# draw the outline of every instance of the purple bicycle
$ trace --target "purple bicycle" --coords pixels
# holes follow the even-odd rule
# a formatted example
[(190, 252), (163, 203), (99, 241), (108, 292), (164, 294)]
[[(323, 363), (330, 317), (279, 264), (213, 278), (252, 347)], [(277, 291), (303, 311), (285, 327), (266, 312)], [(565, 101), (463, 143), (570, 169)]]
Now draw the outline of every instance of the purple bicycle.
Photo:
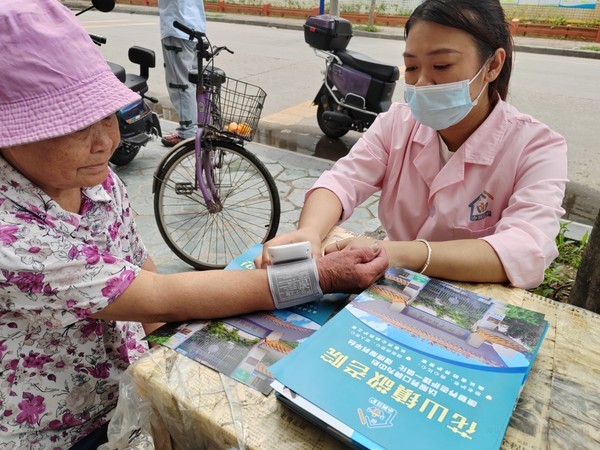
[(260, 87), (227, 77), (222, 70), (214, 66), (214, 58), (223, 50), (234, 53), (226, 47), (213, 47), (203, 33), (195, 31), (175, 21), (175, 26), (197, 41), (198, 70), (189, 72), (189, 80), (197, 86), (198, 126), (196, 137), (181, 142), (166, 155), (155, 171), (153, 185), (155, 216), (160, 233), (171, 250), (186, 263), (197, 269), (217, 269), (225, 267), (230, 261), (256, 243), (263, 243), (276, 235), (280, 219), (280, 201), (275, 181), (263, 163), (244, 147), (244, 142), (252, 140), (256, 131), (266, 94)]

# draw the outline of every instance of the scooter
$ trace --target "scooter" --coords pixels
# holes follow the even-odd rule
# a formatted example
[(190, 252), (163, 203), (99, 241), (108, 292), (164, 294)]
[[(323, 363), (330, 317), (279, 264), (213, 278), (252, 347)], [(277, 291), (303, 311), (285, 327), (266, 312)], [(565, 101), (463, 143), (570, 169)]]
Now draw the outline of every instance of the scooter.
[[(115, 76), (129, 88), (140, 95), (141, 99), (123, 107), (116, 113), (119, 125), (121, 140), (119, 145), (111, 157), (110, 161), (113, 165), (122, 166), (132, 161), (138, 153), (141, 147), (146, 145), (153, 136), (163, 136), (157, 114), (151, 111), (146, 101), (157, 103), (158, 99), (146, 95), (148, 88), (147, 81), (149, 77), (149, 68), (155, 68), (155, 54), (152, 50), (137, 46), (129, 48), (128, 57), (131, 62), (140, 66), (140, 71), (139, 75), (127, 73), (123, 66), (107, 61)], [(93, 5), (75, 14), (79, 15), (93, 8), (103, 12), (113, 11), (115, 4), (114, 0), (91, 0)], [(90, 34), (90, 38), (98, 45), (106, 44), (106, 39), (101, 36)]]
[(317, 121), (320, 128), (327, 137), (334, 138), (342, 137), (350, 130), (364, 132), (373, 122), (379, 113), (387, 111), (391, 105), (393, 95), (400, 72), (398, 66), (388, 65), (375, 60), (366, 55), (346, 49), (352, 36), (352, 23), (345, 19), (329, 15), (309, 16), (304, 25), (305, 42), (312, 47), (316, 55), (325, 59), (324, 81), (313, 102), (317, 107)]

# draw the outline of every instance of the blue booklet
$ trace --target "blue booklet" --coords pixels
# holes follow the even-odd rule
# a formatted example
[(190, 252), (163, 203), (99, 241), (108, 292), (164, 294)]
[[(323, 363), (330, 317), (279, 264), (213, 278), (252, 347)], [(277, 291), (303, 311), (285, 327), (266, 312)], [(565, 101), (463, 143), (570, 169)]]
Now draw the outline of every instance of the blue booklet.
[[(285, 356), (311, 335), (332, 316), (347, 303), (348, 294), (327, 294), (317, 301), (282, 310), (265, 311), (217, 320), (200, 320), (182, 323), (168, 323), (145, 338), (150, 342), (159, 343), (231, 377), (265, 394), (269, 394), (272, 390), (271, 384), (273, 379), (268, 367)], [(262, 251), (262, 244), (257, 244), (232, 261), (224, 270), (251, 270), (255, 268), (253, 261)]]
[(272, 385), (281, 401), (355, 448), (383, 449), (408, 448), (498, 449), (524, 382), (531, 368), (548, 326), (542, 314), (498, 301), (441, 281), (397, 267), (389, 268), (384, 277), (358, 296), (295, 350), (270, 368), (275, 380)]

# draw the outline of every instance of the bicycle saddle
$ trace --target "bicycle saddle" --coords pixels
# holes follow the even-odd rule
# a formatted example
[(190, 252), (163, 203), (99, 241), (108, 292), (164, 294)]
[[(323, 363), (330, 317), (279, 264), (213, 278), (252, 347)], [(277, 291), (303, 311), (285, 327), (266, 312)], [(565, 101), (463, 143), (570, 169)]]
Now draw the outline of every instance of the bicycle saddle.
[(340, 50), (333, 53), (345, 64), (360, 71), (368, 74), (384, 82), (396, 82), (399, 78), (400, 72), (398, 67), (393, 65), (388, 65), (375, 60), (368, 56), (360, 53), (349, 50)]

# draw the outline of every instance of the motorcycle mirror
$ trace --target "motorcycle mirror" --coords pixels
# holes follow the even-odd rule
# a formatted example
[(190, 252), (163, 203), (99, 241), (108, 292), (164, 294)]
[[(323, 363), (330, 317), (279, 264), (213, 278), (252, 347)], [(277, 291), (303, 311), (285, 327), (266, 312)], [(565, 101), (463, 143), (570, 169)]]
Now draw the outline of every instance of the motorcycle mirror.
[(115, 6), (115, 1), (113, 0), (92, 0), (92, 3), (94, 7), (98, 10), (102, 12), (109, 12), (113, 10)]

